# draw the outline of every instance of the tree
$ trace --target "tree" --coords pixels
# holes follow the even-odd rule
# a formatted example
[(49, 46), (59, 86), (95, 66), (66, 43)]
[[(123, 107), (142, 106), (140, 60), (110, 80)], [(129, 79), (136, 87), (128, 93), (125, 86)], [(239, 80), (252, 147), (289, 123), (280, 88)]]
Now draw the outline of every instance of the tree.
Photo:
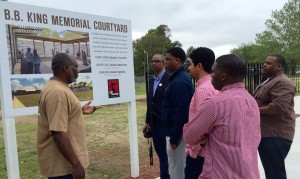
[[(300, 0), (289, 0), (284, 6), (281, 10), (277, 11), (277, 10), (272, 13), (272, 18), (266, 21), (267, 29), (265, 33), (270, 33), (269, 38), (265, 39), (277, 45), (276, 47), (280, 49), (282, 54), (285, 55), (291, 65), (296, 65), (299, 60), (300, 62), (300, 4)], [(257, 36), (257, 41), (264, 45), (269, 42), (261, 38), (266, 37), (261, 35), (262, 36)]]
[(42, 37), (51, 37), (53, 32), (51, 32), (53, 31), (48, 28), (44, 28), (40, 33), (39, 35)]
[[(186, 57), (188, 58), (192, 51), (196, 49), (195, 47), (191, 46), (187, 49), (186, 53)], [(189, 66), (189, 62), (187, 59), (184, 64), (185, 69), (187, 70)]]
[(238, 48), (234, 49), (231, 51), (239, 54), (245, 58), (250, 62), (260, 60), (261, 63), (268, 55), (275, 54), (281, 54), (286, 57), (287, 61), (290, 65), (295, 66), (300, 63), (300, 4), (300, 0), (289, 0), (283, 7), (281, 10), (277, 10), (272, 12), (271, 19), (266, 20), (265, 24), (267, 29), (256, 35), (256, 39), (254, 44), (243, 44)]
[(60, 39), (60, 36), (58, 32), (56, 31), (55, 30), (52, 34), (52, 38), (59, 39)]
[(242, 44), (239, 48), (235, 48), (230, 51), (231, 53), (236, 54), (242, 57), (247, 63), (258, 62), (262, 62), (262, 61), (268, 54), (266, 50), (260, 45), (253, 43), (250, 43), (246, 44)]
[(65, 33), (63, 35), (62, 39), (67, 40), (76, 39), (81, 38), (84, 37), (79, 34), (74, 33), (69, 31), (65, 31)]
[(192, 51), (196, 49), (195, 47), (191, 46), (187, 49), (186, 56), (188, 57), (191, 53)]
[[(154, 54), (159, 53), (163, 54), (169, 49), (173, 47), (180, 47), (182, 46), (180, 42), (176, 41), (172, 42), (171, 38), (170, 40), (171, 35), (171, 31), (167, 25), (161, 25), (154, 29), (150, 29), (145, 35), (140, 38), (133, 41), (134, 59), (135, 75), (138, 76), (142, 76), (144, 73), (146, 58), (151, 58)], [(150, 65), (149, 63), (147, 69)]]

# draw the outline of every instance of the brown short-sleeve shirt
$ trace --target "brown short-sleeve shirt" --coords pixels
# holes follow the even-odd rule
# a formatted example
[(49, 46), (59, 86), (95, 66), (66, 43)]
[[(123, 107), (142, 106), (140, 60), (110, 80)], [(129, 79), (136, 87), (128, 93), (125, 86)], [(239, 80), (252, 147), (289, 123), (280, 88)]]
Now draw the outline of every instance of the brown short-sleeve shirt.
[(48, 177), (51, 176), (60, 176), (70, 174), (72, 170), (72, 166), (59, 151), (51, 135), (51, 131), (59, 131), (67, 133), (74, 152), (79, 159), (83, 167), (87, 168), (89, 163), (84, 122), (81, 105), (78, 99), (66, 84), (56, 80), (49, 80), (42, 91), (40, 97), (38, 109), (39, 110), (37, 136), (37, 146), (39, 166), (41, 174)]

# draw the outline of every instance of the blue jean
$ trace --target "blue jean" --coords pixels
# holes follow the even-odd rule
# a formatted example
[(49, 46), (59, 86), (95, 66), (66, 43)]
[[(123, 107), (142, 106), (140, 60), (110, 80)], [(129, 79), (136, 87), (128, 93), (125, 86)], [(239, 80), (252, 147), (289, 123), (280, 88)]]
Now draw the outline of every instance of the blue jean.
[(60, 176), (52, 177), (48, 177), (48, 179), (73, 179), (73, 178), (72, 174), (67, 174), (69, 175)]
[(266, 179), (287, 179), (285, 167), (285, 163), (284, 161), (290, 149), (292, 142), (292, 141), (283, 138), (277, 137), (264, 137), (263, 139), (262, 137), (260, 144), (258, 148), (259, 153), (265, 173)]
[(198, 178), (202, 171), (204, 162), (204, 157), (198, 156), (197, 158), (193, 158), (189, 155), (187, 155), (186, 158), (185, 175), (185, 179), (198, 179)]

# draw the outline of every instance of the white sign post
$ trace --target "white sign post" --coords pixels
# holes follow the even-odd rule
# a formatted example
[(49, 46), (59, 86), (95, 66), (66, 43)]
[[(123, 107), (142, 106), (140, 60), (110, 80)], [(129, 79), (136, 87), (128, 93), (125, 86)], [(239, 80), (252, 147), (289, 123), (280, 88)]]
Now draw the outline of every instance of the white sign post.
[(136, 102), (134, 101), (128, 103), (128, 110), (129, 128), (129, 132), (130, 152), (131, 160), (130, 158), (131, 168), (131, 176), (134, 177), (138, 177), (139, 175), (139, 166), (138, 149), (137, 134), (137, 130), (136, 111)]
[[(5, 94), (6, 90), (2, 84), (4, 84), (2, 80), (6, 80), (4, 78), (0, 78), (0, 84), (2, 87), (0, 91), (1, 100), (2, 120), (4, 136), (5, 151), (6, 157), (7, 171), (7, 175), (9, 179), (18, 179), (20, 178), (19, 173), (18, 159), (17, 146), (16, 136), (15, 123), (14, 117), (10, 113), (6, 113), (7, 110), (8, 112), (12, 111), (12, 106), (7, 105), (5, 102)], [(1, 77), (4, 77), (3, 70), (1, 70), (1, 61), (0, 64), (0, 71)]]
[[(76, 83), (69, 84), (70, 88), (79, 99), (84, 103), (92, 99), (94, 104), (101, 105), (124, 103), (128, 103), (128, 118), (129, 128), (131, 172), (131, 177), (137, 177), (139, 173), (137, 130), (135, 95), (131, 27), (131, 22), (127, 20), (60, 10), (0, 1), (0, 50), (1, 48), (0, 60), (1, 76), (0, 80), (3, 123), (8, 177), (14, 179), (19, 178), (17, 147), (15, 124), (14, 117), (31, 114), (37, 114), (38, 95), (44, 85), (52, 75), (51, 65), (51, 61), (54, 55), (58, 53), (67, 53), (76, 58), (79, 66), (79, 76)], [(35, 65), (27, 59), (27, 54), (31, 55), (34, 50), (40, 56), (41, 61), (39, 67)]]

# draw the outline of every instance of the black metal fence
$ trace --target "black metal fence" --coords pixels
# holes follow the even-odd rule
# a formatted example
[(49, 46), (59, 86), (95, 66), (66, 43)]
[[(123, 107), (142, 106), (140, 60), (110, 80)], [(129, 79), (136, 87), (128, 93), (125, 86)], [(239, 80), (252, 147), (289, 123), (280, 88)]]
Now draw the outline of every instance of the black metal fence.
[[(244, 81), (245, 85), (245, 87), (249, 92), (252, 95), (258, 85), (263, 80), (262, 71), (263, 63), (250, 63), (248, 64), (247, 65), (247, 75)], [(300, 66), (286, 66), (285, 69), (285, 73), (295, 84), (297, 88), (297, 93), (300, 93)], [(145, 72), (146, 90), (147, 91), (148, 90), (148, 86), (149, 80), (153, 75), (153, 72), (150, 68), (148, 71), (148, 68)], [(196, 81), (194, 79), (193, 82), (194, 86), (196, 85)]]
[[(250, 63), (248, 64), (247, 65), (247, 75), (244, 82), (245, 82), (245, 86), (249, 93), (253, 94), (254, 91), (258, 84), (263, 80), (262, 71), (263, 63)], [(285, 73), (295, 84), (297, 88), (297, 93), (300, 93), (300, 66), (286, 66), (285, 69)]]

